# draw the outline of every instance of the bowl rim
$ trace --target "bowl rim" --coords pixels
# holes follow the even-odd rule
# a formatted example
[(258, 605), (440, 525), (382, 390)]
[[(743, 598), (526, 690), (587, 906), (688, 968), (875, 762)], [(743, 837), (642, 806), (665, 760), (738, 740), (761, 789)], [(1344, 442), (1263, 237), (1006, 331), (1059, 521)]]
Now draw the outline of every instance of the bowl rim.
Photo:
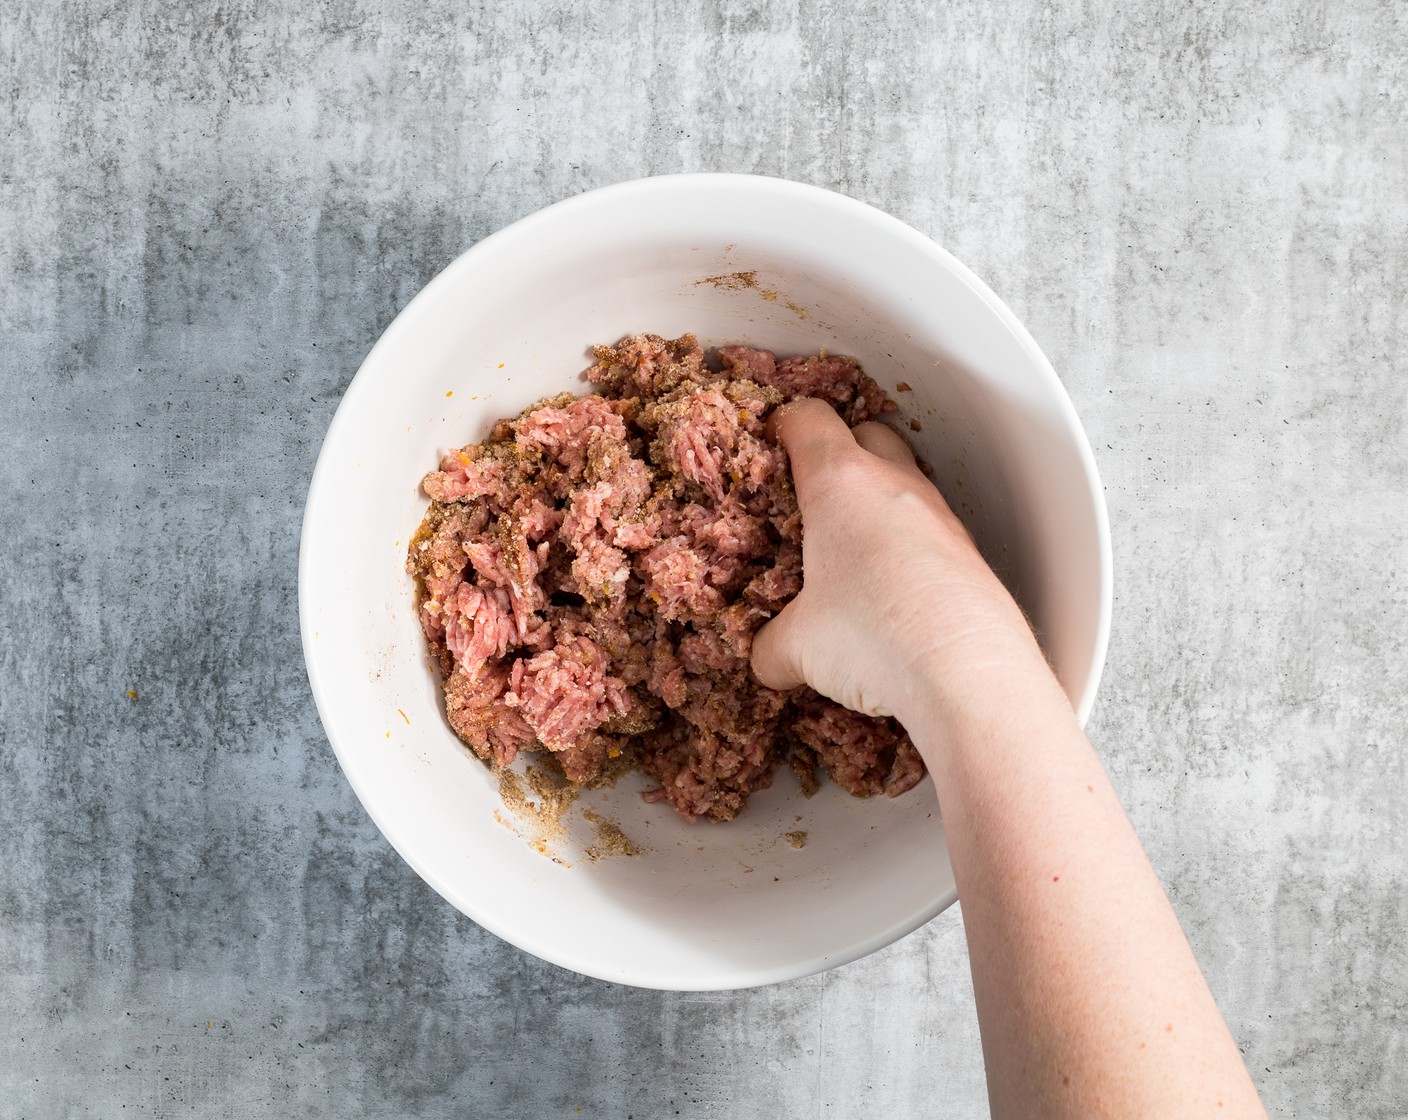
[(352, 752), (338, 741), (316, 659), (309, 595), (312, 542), (312, 512), (326, 477), (334, 470), (328, 449), (354, 409), (346, 407), (368, 389), (364, 373), (412, 327), (413, 310), (476, 266), (478, 259), (575, 212), (645, 194), (705, 188), (756, 193), (759, 197), (799, 199), (852, 221), (870, 225), (876, 233), (903, 242), (962, 280), (1012, 332), (1051, 391), (1066, 428), (1072, 433), (1092, 503), (1098, 539), (1099, 601), (1095, 638), (1085, 686), (1074, 707), (1082, 727), (1089, 718), (1104, 669), (1110, 635), (1113, 597), (1113, 556), (1106, 500), (1091, 445), (1063, 383), (1030, 333), (1006, 304), (970, 269), (930, 237), (877, 207), (825, 188), (778, 177), (730, 172), (697, 172), (644, 177), (593, 188), (545, 206), (476, 241), (437, 273), (395, 316), (365, 356), (341, 396), (322, 441), (306, 495), (300, 532), (298, 566), (299, 625), (305, 670), (324, 733), (364, 810), (400, 857), (445, 900), (487, 931), (528, 953), (579, 974), (629, 986), (676, 991), (735, 990), (797, 979), (850, 963), (898, 941), (923, 926), (959, 899), (956, 886), (905, 919), (830, 956), (766, 968), (732, 965), (706, 977), (668, 973), (611, 976), (541, 940), (533, 931), (509, 930), (410, 852), (350, 762)]

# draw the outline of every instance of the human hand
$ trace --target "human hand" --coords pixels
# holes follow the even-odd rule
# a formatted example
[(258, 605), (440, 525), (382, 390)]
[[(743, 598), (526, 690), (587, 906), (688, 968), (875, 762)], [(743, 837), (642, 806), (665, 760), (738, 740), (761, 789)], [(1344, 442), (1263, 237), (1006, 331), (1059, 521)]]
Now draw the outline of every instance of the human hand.
[(752, 649), (753, 672), (767, 686), (785, 690), (804, 683), (849, 708), (871, 715), (893, 715), (908, 726), (919, 708), (953, 718), (975, 697), (1008, 694), (1013, 678), (1030, 679), (1050, 693), (1054, 681), (1023, 614), (980, 555), (966, 529), (918, 467), (905, 441), (887, 426), (871, 422), (850, 430), (830, 406), (815, 400), (802, 400), (780, 407), (770, 421), (772, 432), (788, 452), (804, 528), (803, 591), (756, 634)]
[(783, 690), (804, 682), (843, 705), (874, 715), (894, 715), (905, 725), (932, 774), (963, 909), (994, 1116), (1264, 1116), (1255, 1090), (1165, 895), (1025, 618), (896, 432), (870, 422), (851, 431), (829, 406), (807, 399), (778, 409), (771, 423), (790, 458), (804, 529), (802, 591), (753, 638), (753, 671), (764, 684)]

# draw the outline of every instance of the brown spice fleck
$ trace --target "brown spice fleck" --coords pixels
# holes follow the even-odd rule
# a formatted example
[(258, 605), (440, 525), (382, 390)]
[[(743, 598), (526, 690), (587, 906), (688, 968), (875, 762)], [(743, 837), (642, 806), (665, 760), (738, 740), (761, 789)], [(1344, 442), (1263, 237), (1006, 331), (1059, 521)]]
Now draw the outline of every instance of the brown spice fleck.
[[(810, 311), (789, 298), (780, 294), (777, 289), (763, 286), (758, 281), (757, 270), (747, 270), (705, 277), (695, 283), (696, 285), (708, 283), (722, 290), (739, 291), (750, 289), (755, 290), (765, 301), (774, 302), (779, 300), (800, 319), (807, 320), (810, 316)], [(821, 356), (825, 356), (824, 349)]]
[(799, 830), (785, 833), (785, 838), (791, 847), (795, 849), (802, 849), (806, 844), (808, 832)]
[(896, 392), (912, 392), (912, 387), (906, 381), (899, 381), (896, 386)]
[(583, 814), (584, 818), (594, 824), (596, 829), (596, 842), (584, 850), (584, 855), (588, 861), (593, 863), (612, 855), (639, 856), (642, 850), (627, 837), (616, 821), (604, 817), (590, 810), (585, 810)]
[[(527, 789), (523, 780), (515, 771), (505, 768), (498, 771), (500, 797), (506, 807), (535, 834), (527, 839), (543, 855), (549, 855), (548, 843), (562, 840), (566, 834), (563, 820), (567, 811), (577, 798), (580, 790), (561, 777), (540, 766), (529, 766), (526, 773)], [(536, 799), (529, 796), (529, 789)]]
[(707, 283), (723, 290), (741, 290), (758, 288), (756, 270), (750, 270), (705, 277), (695, 285)]
[(922, 431), (922, 423), (917, 418), (909, 420), (909, 425), (910, 429), (916, 432)]

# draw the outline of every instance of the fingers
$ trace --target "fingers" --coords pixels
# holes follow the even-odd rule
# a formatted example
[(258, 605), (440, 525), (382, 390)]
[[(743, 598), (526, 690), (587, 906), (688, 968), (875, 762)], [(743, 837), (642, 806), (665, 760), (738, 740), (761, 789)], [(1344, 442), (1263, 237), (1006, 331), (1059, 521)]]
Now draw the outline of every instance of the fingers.
[(952, 518), (959, 528), (967, 535), (967, 529), (953, 512), (944, 496), (922, 472), (907, 441), (889, 426), (878, 422), (870, 421), (857, 426), (853, 431), (854, 438), (864, 450), (897, 466), (910, 470), (925, 483), (925, 493), (940, 506), (944, 514)]
[(785, 692), (804, 683), (794, 650), (798, 647), (794, 633), (800, 612), (795, 608), (798, 600), (794, 599), (774, 618), (761, 627), (754, 636), (751, 649), (751, 660), (754, 676), (766, 687)]
[(823, 477), (827, 465), (857, 448), (856, 440), (845, 423), (831, 406), (815, 398), (804, 398), (786, 404), (776, 409), (769, 419), (769, 430), (787, 451), (798, 500), (804, 511), (812, 490), (821, 491)]
[(859, 445), (867, 451), (898, 466), (917, 469), (914, 456), (907, 442), (897, 433), (885, 424), (871, 421), (859, 425), (852, 430), (853, 437)]

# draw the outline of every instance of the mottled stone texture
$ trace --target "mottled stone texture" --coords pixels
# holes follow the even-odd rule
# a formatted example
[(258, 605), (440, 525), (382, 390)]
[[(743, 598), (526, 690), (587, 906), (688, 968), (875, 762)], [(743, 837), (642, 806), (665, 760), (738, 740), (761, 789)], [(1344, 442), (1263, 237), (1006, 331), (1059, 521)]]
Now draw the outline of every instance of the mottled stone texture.
[(815, 979), (742, 994), (674, 995), (629, 990), (571, 976), (500, 943), (437, 899), (383, 842), (340, 775), (310, 702), (295, 627), (295, 537), (319, 438), (362, 354), (420, 285), (475, 239), (551, 201), (612, 180), (685, 169), (752, 170), (834, 187), (894, 212), (954, 250), (1014, 306), (1060, 370), (1093, 441), (1108, 490), (1118, 576), (1110, 664), (1091, 728), (1275, 1115), (1375, 1117), (1408, 1113), (1408, 856), (1404, 834), (1408, 653), (1408, 352), (1408, 16), (1395, 0), (1216, 2), (680, 3), (602, 5), (250, 0), (213, 4), (8, 0), (0, 9), (0, 450), (4, 620), (0, 640), (0, 1112), (7, 1116), (614, 1117), (979, 1116), (986, 1103), (958, 911), (873, 958)]

